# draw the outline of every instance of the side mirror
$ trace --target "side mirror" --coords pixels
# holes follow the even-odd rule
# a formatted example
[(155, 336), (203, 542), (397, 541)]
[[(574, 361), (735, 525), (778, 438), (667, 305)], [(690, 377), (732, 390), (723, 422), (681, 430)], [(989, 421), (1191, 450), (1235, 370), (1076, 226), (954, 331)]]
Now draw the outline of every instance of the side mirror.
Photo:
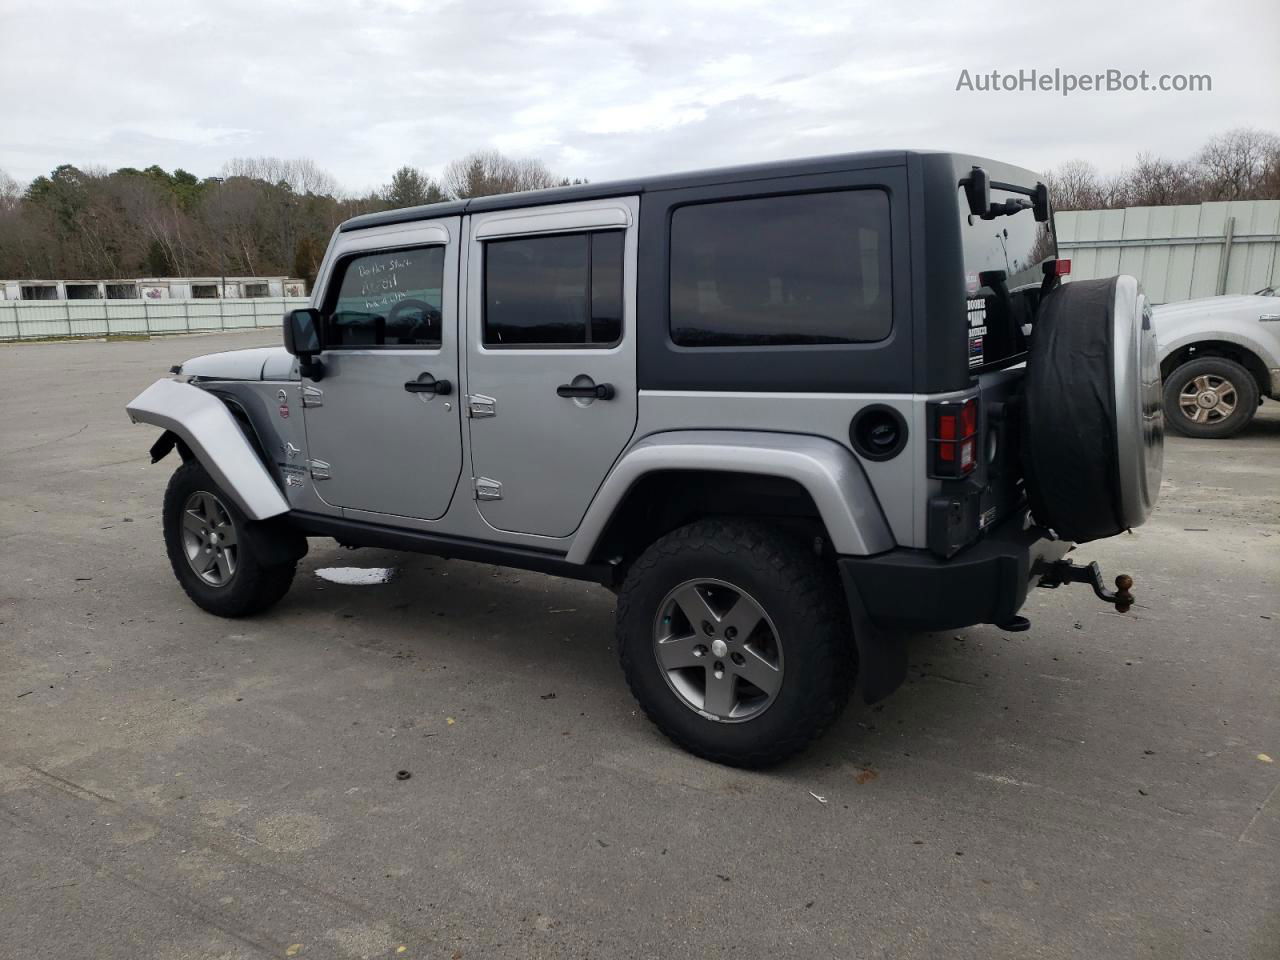
[(320, 311), (310, 308), (291, 310), (283, 316), (283, 339), (285, 350), (298, 358), (300, 371), (303, 376), (315, 380), (321, 379), (323, 374), (323, 366), (315, 357), (323, 350), (320, 336), (321, 320)]

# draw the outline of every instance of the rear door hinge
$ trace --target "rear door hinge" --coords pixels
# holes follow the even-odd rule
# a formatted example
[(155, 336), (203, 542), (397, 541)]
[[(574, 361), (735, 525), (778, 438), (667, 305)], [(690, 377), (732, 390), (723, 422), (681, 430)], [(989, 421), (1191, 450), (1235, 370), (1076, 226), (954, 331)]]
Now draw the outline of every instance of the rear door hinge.
[(331, 478), (331, 465), (327, 462), (315, 459), (311, 459), (307, 461), (310, 474), (313, 480), (318, 481), (327, 480)]
[(485, 395), (477, 394), (468, 395), (468, 416), (475, 419), (489, 418), (496, 416), (496, 399)]
[(476, 500), (498, 500), (502, 499), (502, 485), (499, 481), (484, 477), (475, 478), (474, 487), (474, 495)]

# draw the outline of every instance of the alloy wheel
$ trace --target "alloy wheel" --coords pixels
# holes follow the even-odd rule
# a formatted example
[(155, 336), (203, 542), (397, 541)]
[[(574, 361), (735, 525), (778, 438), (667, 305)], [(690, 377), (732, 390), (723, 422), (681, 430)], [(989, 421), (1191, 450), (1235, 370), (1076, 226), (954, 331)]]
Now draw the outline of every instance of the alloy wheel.
[(1228, 418), (1235, 412), (1238, 400), (1236, 388), (1230, 380), (1213, 374), (1202, 374), (1188, 380), (1179, 391), (1178, 401), (1181, 412), (1189, 420), (1198, 424), (1216, 424)]
[(685, 705), (706, 718), (724, 722), (739, 722), (756, 718), (773, 703), (781, 687), (783, 675), (782, 645), (777, 629), (762, 605), (742, 588), (718, 579), (687, 580), (670, 591), (659, 606), (654, 628), (654, 651), (659, 668), (670, 688)]
[(225, 586), (235, 574), (238, 563), (238, 538), (234, 523), (225, 505), (213, 494), (206, 491), (196, 491), (189, 496), (183, 508), (182, 521), (182, 540), (184, 553), (191, 568), (205, 583), (215, 587)]

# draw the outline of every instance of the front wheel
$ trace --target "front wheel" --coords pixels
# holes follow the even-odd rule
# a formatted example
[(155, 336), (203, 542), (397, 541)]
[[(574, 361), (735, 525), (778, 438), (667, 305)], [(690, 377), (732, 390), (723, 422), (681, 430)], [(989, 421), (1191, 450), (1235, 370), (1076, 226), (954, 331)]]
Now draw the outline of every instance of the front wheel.
[(1184, 435), (1197, 438), (1227, 438), (1237, 433), (1254, 417), (1258, 404), (1258, 390), (1252, 376), (1245, 368), (1231, 360), (1221, 357), (1207, 356), (1191, 360), (1178, 367), (1166, 381), (1164, 395), (1166, 417), (1172, 426)]
[(194, 603), (217, 616), (234, 618), (258, 613), (276, 603), (290, 588), (301, 552), (293, 537), (266, 524), (251, 522), (197, 461), (191, 460), (179, 467), (168, 483), (163, 506), (163, 529), (168, 557), (178, 582)]
[(626, 679), (643, 710), (665, 735), (690, 752), (717, 762), (744, 767), (768, 766), (804, 749), (837, 717), (848, 697), (857, 661), (839, 580), (803, 541), (753, 521), (707, 520), (681, 528), (657, 541), (634, 563), (619, 594), (617, 616), (619, 652)]

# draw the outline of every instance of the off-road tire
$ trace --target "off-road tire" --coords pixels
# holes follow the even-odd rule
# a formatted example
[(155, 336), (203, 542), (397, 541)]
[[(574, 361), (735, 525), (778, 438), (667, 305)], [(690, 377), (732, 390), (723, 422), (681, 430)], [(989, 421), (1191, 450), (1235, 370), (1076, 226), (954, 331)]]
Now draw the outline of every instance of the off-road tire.
[[(1227, 358), (1211, 356), (1202, 356), (1182, 364), (1171, 373), (1164, 386), (1164, 402), (1166, 421), (1178, 432), (1189, 437), (1204, 439), (1223, 439), (1235, 435), (1253, 419), (1258, 407), (1258, 388), (1253, 376), (1241, 365)], [(1209, 423), (1196, 423), (1183, 412), (1180, 400), (1181, 391), (1196, 378), (1202, 375), (1229, 382), (1236, 396), (1235, 410), (1228, 416)]]
[[(163, 530), (167, 553), (175, 576), (185, 592), (195, 604), (209, 613), (228, 618), (244, 617), (263, 611), (279, 601), (289, 589), (296, 571), (297, 558), (280, 561), (278, 557), (290, 554), (280, 549), (279, 534), (268, 524), (251, 522), (230, 497), (212, 478), (199, 462), (193, 459), (186, 462), (175, 471), (166, 489), (163, 507)], [(183, 511), (189, 497), (197, 491), (212, 493), (231, 517), (238, 540), (238, 562), (234, 572), (225, 584), (216, 587), (205, 583), (193, 569), (185, 554), (182, 537)]]
[(1145, 523), (1158, 498), (1163, 460), (1164, 413), (1157, 344), (1146, 298), (1134, 277), (1118, 276), (1063, 284), (1050, 292), (1038, 309), (1032, 331), (1017, 432), (1027, 494), (1035, 520), (1065, 540), (1084, 543), (1113, 536)]
[[(630, 568), (617, 598), (617, 637), (620, 660), (628, 684), (647, 717), (676, 744), (701, 757), (727, 765), (756, 768), (775, 764), (805, 749), (838, 717), (848, 698), (856, 673), (856, 654), (841, 585), (835, 571), (816, 556), (809, 542), (752, 520), (712, 519), (692, 523), (657, 540)], [(669, 591), (687, 580), (705, 577), (723, 580), (748, 590), (775, 624), (785, 656), (782, 682), (772, 703), (759, 715), (740, 722), (720, 722), (698, 713), (679, 698), (666, 681), (655, 654), (655, 624), (659, 606)]]

